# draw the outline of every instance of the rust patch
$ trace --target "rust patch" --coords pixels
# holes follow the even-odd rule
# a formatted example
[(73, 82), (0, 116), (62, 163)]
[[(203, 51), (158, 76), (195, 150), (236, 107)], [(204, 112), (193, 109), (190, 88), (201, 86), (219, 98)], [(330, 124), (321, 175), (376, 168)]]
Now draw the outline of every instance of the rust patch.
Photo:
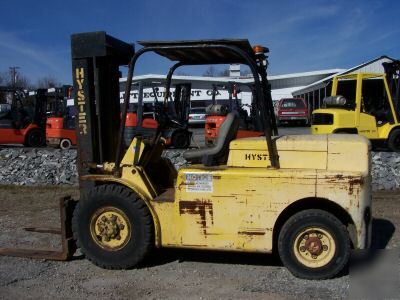
[(353, 194), (354, 186), (362, 186), (364, 184), (364, 180), (363, 177), (354, 177), (349, 180), (349, 194), (351, 195)]
[(184, 181), (182, 181), (177, 188), (179, 191), (182, 191), (182, 188), (189, 185), (190, 184), (188, 184)]
[(221, 177), (220, 175), (214, 175), (213, 178), (214, 179), (218, 180), (222, 178)]
[(258, 235), (265, 235), (265, 231), (239, 231), (238, 234), (243, 235), (251, 235), (249, 236)]
[(207, 223), (206, 220), (206, 213), (208, 212), (211, 218), (211, 224), (213, 224), (213, 207), (212, 202), (205, 200), (196, 199), (193, 201), (180, 201), (179, 204), (179, 211), (180, 215), (186, 214), (199, 215), (199, 220), (195, 222), (200, 225), (203, 229), (204, 234), (206, 234)]
[(342, 174), (338, 174), (333, 177), (330, 177), (326, 178), (328, 183), (332, 184), (341, 183), (348, 183), (348, 185), (342, 187), (342, 189), (348, 189), (348, 193), (349, 195), (353, 195), (355, 187), (356, 188), (361, 187), (364, 183), (364, 179), (362, 176), (358, 177), (350, 176), (343, 176)]

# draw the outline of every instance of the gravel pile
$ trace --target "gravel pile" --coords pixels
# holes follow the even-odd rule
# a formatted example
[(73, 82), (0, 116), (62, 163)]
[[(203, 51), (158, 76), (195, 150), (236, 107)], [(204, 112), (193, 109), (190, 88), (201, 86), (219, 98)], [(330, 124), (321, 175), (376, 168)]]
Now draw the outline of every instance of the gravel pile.
[(167, 150), (163, 152), (163, 157), (170, 159), (170, 160), (174, 165), (176, 169), (178, 169), (189, 165), (187, 161), (183, 158), (183, 152), (187, 151), (185, 150), (175, 149), (173, 150)]
[(372, 186), (373, 190), (392, 190), (400, 188), (400, 153), (382, 152), (372, 152)]
[(0, 149), (0, 184), (33, 185), (74, 185), (78, 183), (76, 163), (77, 154), (77, 150), (63, 151), (58, 149), (12, 148)]
[[(76, 162), (77, 154), (76, 150), (70, 150), (66, 151), (55, 149), (7, 148), (0, 150), (0, 184), (35, 185), (61, 185), (74, 185), (78, 184)], [(372, 182), (373, 190), (392, 190), (400, 188), (400, 154), (388, 152), (373, 152), (372, 155), (373, 162), (372, 167)], [(182, 157), (182, 153), (186, 150), (168, 150), (164, 152), (163, 156), (170, 159), (177, 169), (188, 165), (187, 161)]]

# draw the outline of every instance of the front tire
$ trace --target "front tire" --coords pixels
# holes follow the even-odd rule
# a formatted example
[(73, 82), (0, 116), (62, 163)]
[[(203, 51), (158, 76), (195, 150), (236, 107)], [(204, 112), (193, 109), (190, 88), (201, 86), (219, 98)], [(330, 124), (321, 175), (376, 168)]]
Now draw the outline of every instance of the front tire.
[(345, 226), (333, 215), (325, 211), (316, 209), (311, 209), (297, 213), (288, 219), (281, 229), (278, 239), (278, 249), (280, 257), (283, 263), (294, 276), (301, 278), (314, 280), (327, 279), (335, 276), (344, 269), (348, 262), (350, 254), (350, 240)]
[(45, 142), (45, 136), (43, 132), (39, 129), (31, 129), (27, 134), (25, 138), (25, 146), (30, 147), (39, 147), (44, 146)]
[(388, 147), (391, 151), (396, 152), (400, 152), (400, 129), (396, 129), (391, 132), (391, 133), (388, 140)]
[(135, 266), (141, 262), (151, 249), (154, 243), (154, 236), (153, 221), (150, 212), (145, 203), (130, 190), (124, 187), (116, 185), (101, 185), (92, 189), (85, 195), (84, 199), (80, 200), (74, 212), (72, 223), (73, 234), (78, 246), (84, 255), (95, 264), (103, 268), (110, 269), (127, 269)]

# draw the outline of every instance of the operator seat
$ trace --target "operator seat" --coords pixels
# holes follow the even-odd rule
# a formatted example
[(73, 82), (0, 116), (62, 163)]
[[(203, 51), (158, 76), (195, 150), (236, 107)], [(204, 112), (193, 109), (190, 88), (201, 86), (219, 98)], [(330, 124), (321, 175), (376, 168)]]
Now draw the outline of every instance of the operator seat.
[(212, 166), (226, 163), (228, 158), (229, 150), (229, 144), (236, 136), (239, 126), (239, 120), (237, 115), (233, 113), (228, 113), (226, 117), (219, 130), (218, 136), (216, 142), (214, 146), (200, 149), (189, 150), (183, 153), (183, 157), (188, 161), (194, 163), (200, 162), (207, 166)]

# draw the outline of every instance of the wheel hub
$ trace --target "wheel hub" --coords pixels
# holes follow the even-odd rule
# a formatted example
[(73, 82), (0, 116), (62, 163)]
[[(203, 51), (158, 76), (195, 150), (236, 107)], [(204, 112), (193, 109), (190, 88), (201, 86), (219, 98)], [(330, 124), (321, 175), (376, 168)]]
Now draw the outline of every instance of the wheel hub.
[(313, 255), (317, 255), (317, 256), (321, 254), (323, 250), (323, 246), (319, 238), (317, 237), (311, 237), (305, 241), (305, 247), (309, 253)]
[(109, 241), (112, 239), (121, 240), (120, 231), (125, 228), (124, 224), (120, 221), (116, 215), (112, 214), (111, 217), (102, 216), (102, 218), (97, 222), (98, 230), (100, 233), (101, 238), (105, 240), (105, 241)]
[(294, 246), (294, 253), (299, 262), (308, 267), (313, 268), (321, 267), (327, 265), (332, 259), (336, 251), (336, 246), (335, 241), (330, 233), (324, 229), (315, 227), (304, 229), (296, 235)]
[(118, 250), (124, 247), (129, 241), (131, 237), (131, 226), (129, 220), (124, 212), (114, 207), (104, 207), (96, 211), (91, 220), (90, 231), (94, 242), (104, 249), (114, 251)]

